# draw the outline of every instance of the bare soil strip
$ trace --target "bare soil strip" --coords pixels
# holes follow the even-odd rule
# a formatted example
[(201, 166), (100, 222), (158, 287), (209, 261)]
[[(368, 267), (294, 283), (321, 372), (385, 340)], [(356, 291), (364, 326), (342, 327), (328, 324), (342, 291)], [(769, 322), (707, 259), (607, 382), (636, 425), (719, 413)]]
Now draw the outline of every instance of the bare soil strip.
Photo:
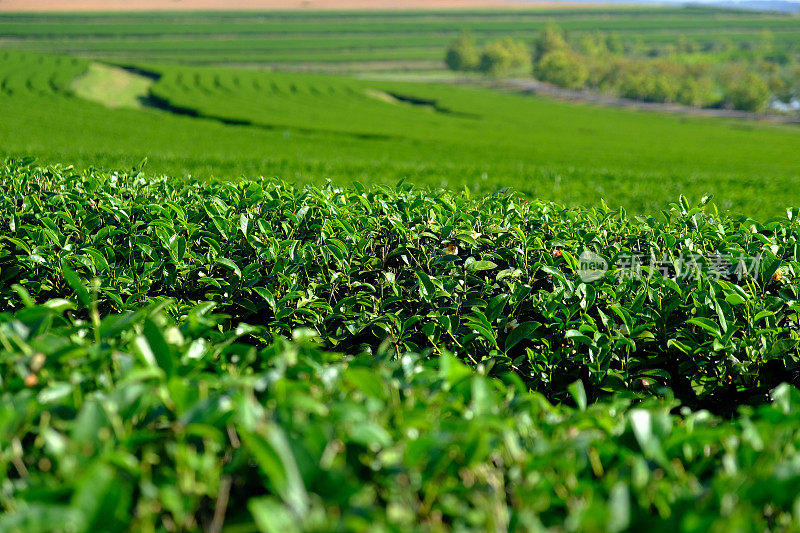
[(0, 0), (0, 12), (58, 12), (81, 11), (161, 11), (184, 10), (390, 10), (413, 9), (442, 9), (512, 7), (522, 8), (537, 7), (569, 6), (570, 2), (563, 2), (543, 0), (536, 1), (510, 0), (132, 0)]
[(560, 100), (579, 103), (589, 103), (638, 110), (692, 115), (694, 116), (744, 119), (783, 123), (800, 123), (800, 117), (792, 115), (784, 115), (765, 113), (756, 113), (725, 109), (698, 108), (672, 103), (662, 103), (646, 102), (605, 95), (589, 90), (573, 90), (561, 88), (532, 79), (512, 79), (502, 81), (498, 83), (501, 87), (540, 95), (544, 95)]
[[(400, 62), (390, 72), (370, 71), (360, 71), (360, 78), (379, 81), (397, 81), (469, 85), (533, 95), (578, 104), (584, 103), (642, 111), (689, 115), (689, 116), (727, 118), (789, 124), (800, 124), (800, 114), (779, 114), (774, 112), (754, 113), (729, 109), (701, 108), (672, 103), (645, 102), (602, 94), (590, 89), (575, 90), (565, 89), (530, 78), (489, 80), (478, 77), (448, 77), (437, 75), (436, 69), (427, 74), (418, 69), (412, 69), (408, 74), (401, 72)], [(438, 69), (442, 68), (440, 63)]]

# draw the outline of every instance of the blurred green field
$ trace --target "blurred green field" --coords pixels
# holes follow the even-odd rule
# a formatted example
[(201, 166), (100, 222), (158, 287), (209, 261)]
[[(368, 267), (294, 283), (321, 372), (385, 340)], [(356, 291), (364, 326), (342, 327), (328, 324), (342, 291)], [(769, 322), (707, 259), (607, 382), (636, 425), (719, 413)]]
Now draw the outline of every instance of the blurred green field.
[(83, 57), (129, 61), (203, 64), (226, 63), (292, 65), (308, 64), (378, 62), (385, 68), (397, 68), (408, 62), (415, 62), (414, 68), (440, 68), (443, 48), (461, 31), (470, 30), (482, 41), (507, 36), (531, 40), (548, 21), (556, 21), (566, 30), (575, 33), (591, 31), (615, 31), (622, 39), (640, 41), (647, 44), (662, 42), (681, 34), (701, 44), (711, 43), (722, 38), (738, 43), (757, 41), (764, 30), (772, 32), (776, 46), (796, 51), (800, 40), (800, 17), (694, 7), (634, 7), (610, 8), (604, 6), (582, 8), (473, 11), (336, 12), (206, 13), (79, 14), (0, 14), (0, 41), (3, 46), (43, 52), (67, 53)]
[(656, 211), (681, 194), (697, 199), (711, 193), (720, 207), (764, 218), (781, 213), (786, 206), (800, 204), (800, 194), (794, 186), (800, 173), (797, 149), (800, 144), (800, 128), (741, 121), (666, 115), (567, 103), (474, 87), (427, 83), (371, 81), (349, 77), (197, 67), (150, 67), (157, 80), (143, 97), (146, 109), (115, 109), (75, 96), (74, 80), (90, 70), (91, 63), (80, 59), (5, 51), (1, 52), (0, 93), (0, 143), (3, 155), (39, 157), (42, 161), (129, 168), (148, 158), (150, 172), (201, 177), (276, 176), (298, 183), (321, 183), (329, 179), (339, 183), (393, 183), (401, 179), (427, 186), (490, 192), (509, 187), (533, 197), (566, 203), (596, 205), (602, 200), (641, 212)]

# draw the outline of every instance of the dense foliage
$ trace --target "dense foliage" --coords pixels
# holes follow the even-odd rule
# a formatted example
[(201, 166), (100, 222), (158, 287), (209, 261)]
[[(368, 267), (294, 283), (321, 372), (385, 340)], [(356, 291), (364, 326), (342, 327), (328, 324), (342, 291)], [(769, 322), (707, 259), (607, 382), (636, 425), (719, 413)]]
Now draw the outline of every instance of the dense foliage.
[[(380, 70), (441, 68), (441, 49), (464, 29), (488, 44), (482, 52), (466, 33), (448, 55), (450, 67), (491, 73), (534, 72), (567, 87), (595, 86), (621, 72), (632, 97), (692, 102), (758, 106), (769, 93), (787, 101), (794, 95), (797, 18), (723, 10), (606, 7), (482, 12), (247, 13), (0, 15), (0, 157), (37, 155), (47, 162), (72, 161), (78, 168), (8, 159), (0, 169), (0, 531), (493, 531), (800, 531), (800, 412), (797, 211), (782, 206), (799, 202), (796, 129), (768, 124), (699, 120), (569, 104), (457, 84), (413, 82), (396, 73), (385, 79), (196, 66), (223, 62)], [(185, 176), (230, 177), (278, 175), (290, 180), (199, 181)], [(148, 156), (152, 166), (123, 171), (99, 171), (90, 165), (130, 166)], [(720, 213), (703, 195), (714, 192), (721, 208), (741, 210), (758, 219)], [(75, 54), (51, 57), (8, 48)], [(690, 36), (674, 44), (666, 40), (676, 31)], [(558, 16), (569, 34), (545, 22)], [(703, 71), (705, 60), (731, 67)], [(530, 54), (526, 45), (544, 29)]]
[(445, 62), (449, 69), (456, 71), (478, 71), (488, 75), (498, 77), (507, 75), (511, 72), (521, 72), (531, 67), (531, 55), (524, 42), (518, 41), (508, 37), (487, 43), (480, 52), (471, 34), (463, 34), (447, 48)]
[(727, 423), (702, 412), (670, 415), (671, 402), (633, 405), (624, 398), (587, 407), (581, 387), (573, 388), (580, 410), (552, 406), (511, 377), (505, 383), (475, 373), (444, 353), (435, 365), (410, 354), (395, 359), (392, 352), (351, 358), (325, 353), (305, 343), (253, 344), (268, 334), (263, 328), (224, 325), (207, 304), (187, 310), (175, 324), (153, 307), (86, 321), (70, 318), (73, 302), (55, 300), (0, 316), (0, 480), (0, 530), (31, 533), (39, 531), (174, 531), (195, 529), (275, 532), (348, 530), (495, 531), (520, 530), (620, 531), (632, 529), (703, 531), (789, 529), (798, 527), (800, 393), (784, 385), (773, 392), (775, 402)]
[(235, 531), (423, 530), (535, 531), (539, 530), (604, 531), (647, 528), (658, 531), (758, 530), (798, 527), (800, 393), (783, 385), (772, 394), (777, 403), (744, 413), (736, 422), (722, 422), (704, 412), (670, 415), (671, 403), (632, 404), (624, 398), (587, 407), (581, 387), (573, 389), (581, 410), (552, 406), (511, 378), (505, 383), (474, 373), (446, 353), (434, 365), (413, 355), (336, 356), (307, 345), (282, 342), (257, 349), (252, 343), (268, 332), (248, 326), (216, 328), (219, 319), (206, 304), (186, 311), (178, 324), (165, 320), (155, 307), (84, 321), (69, 318), (72, 302), (56, 300), (0, 316), (0, 428), (1, 530), (17, 532), (220, 529), (223, 523)]
[[(8, 309), (21, 305), (16, 284), (37, 301), (73, 294), (87, 305), (90, 293), (75, 286), (74, 279), (94, 280), (100, 312), (123, 311), (172, 298), (174, 315), (201, 301), (214, 301), (232, 319), (266, 327), (271, 335), (289, 336), (295, 328), (310, 328), (329, 349), (351, 353), (374, 351), (386, 341), (395, 352), (450, 351), (474, 366), (483, 365), (495, 372), (513, 371), (530, 387), (557, 401), (565, 398), (568, 385), (581, 378), (591, 401), (613, 391), (659, 390), (664, 385), (687, 405), (729, 411), (740, 403), (762, 402), (769, 388), (795, 377), (798, 366), (798, 213), (762, 224), (749, 219), (718, 215), (708, 207), (693, 207), (684, 200), (654, 218), (628, 217), (622, 209), (567, 209), (505, 193), (473, 199), (468, 195), (418, 190), (409, 187), (344, 190), (331, 186), (296, 189), (277, 181), (202, 184), (98, 172), (83, 172), (10, 164), (0, 177), (5, 192), (0, 223), (0, 303)], [(607, 270), (585, 282), (580, 263), (587, 253), (606, 264)], [(641, 269), (624, 263), (640, 255)]]
[[(617, 531), (636, 529), (703, 531), (791, 529), (799, 526), (800, 392), (782, 382), (796, 377), (795, 218), (764, 224), (718, 216), (682, 201), (663, 214), (663, 220), (627, 218), (621, 211), (566, 209), (505, 194), (482, 198), (410, 189), (293, 188), (277, 181), (191, 184), (124, 173), (87, 172), (8, 161), (0, 179), (5, 194), (0, 214), (0, 531), (178, 530), (293, 531), (372, 530)], [(693, 282), (589, 272), (593, 280), (582, 282), (576, 258), (583, 247), (600, 254), (662, 248), (770, 253), (767, 270), (738, 283), (703, 273)], [(742, 407), (728, 420), (680, 407), (664, 384), (676, 386), (673, 364), (705, 400), (733, 388), (760, 394), (757, 407)], [(555, 406), (533, 388), (576, 406)], [(778, 363), (769, 377), (763, 373), (766, 361)]]
[[(783, 102), (787, 108), (800, 96), (800, 71), (797, 54), (791, 50), (778, 50), (774, 44), (774, 37), (768, 30), (750, 42), (743, 42), (735, 49), (725, 41), (706, 43), (703, 47), (682, 35), (673, 43), (660, 43), (647, 48), (640, 42), (622, 42), (618, 34), (601, 32), (581, 33), (578, 38), (569, 40), (560, 26), (552, 24), (544, 27), (532, 45), (534, 77), (567, 89), (591, 88), (605, 93), (642, 101), (666, 103), (675, 102), (691, 106), (724, 108), (755, 112), (767, 111), (773, 101)], [(466, 36), (462, 36), (448, 48), (447, 66), (452, 70), (476, 70), (497, 77), (519, 72), (520, 67), (530, 64), (530, 55), (525, 44), (509, 38), (487, 43), (484, 54), (496, 59), (479, 63), (449, 59), (476, 55), (476, 44)], [(511, 63), (512, 50), (516, 50), (513, 57), (526, 56), (529, 61)]]

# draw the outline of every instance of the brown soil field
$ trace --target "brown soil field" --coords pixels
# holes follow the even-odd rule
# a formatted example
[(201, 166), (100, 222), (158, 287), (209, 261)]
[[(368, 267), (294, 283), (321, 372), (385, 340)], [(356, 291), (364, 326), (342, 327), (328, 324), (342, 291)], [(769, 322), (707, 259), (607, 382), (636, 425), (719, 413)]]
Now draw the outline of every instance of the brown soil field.
[(570, 5), (570, 2), (541, 0), (537, 1), (505, 0), (0, 0), (0, 12), (57, 12), (80, 11), (148, 11), (171, 10), (380, 10), (403, 9), (445, 9), (507, 7), (525, 8), (563, 6)]

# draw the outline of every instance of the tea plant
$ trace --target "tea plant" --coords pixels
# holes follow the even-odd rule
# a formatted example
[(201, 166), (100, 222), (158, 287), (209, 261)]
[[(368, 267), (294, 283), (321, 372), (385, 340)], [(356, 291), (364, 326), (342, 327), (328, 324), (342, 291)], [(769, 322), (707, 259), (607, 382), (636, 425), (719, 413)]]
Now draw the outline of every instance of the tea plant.
[[(37, 301), (72, 296), (82, 304), (78, 314), (88, 320), (93, 304), (100, 316), (170, 299), (169, 310), (175, 316), (201, 301), (215, 302), (231, 326), (241, 321), (265, 327), (270, 336), (290, 337), (296, 327), (311, 330), (328, 349), (350, 353), (373, 352), (385, 341), (396, 354), (450, 352), (474, 367), (481, 365), (496, 373), (513, 371), (531, 388), (554, 400), (566, 400), (568, 385), (581, 378), (590, 401), (615, 391), (674, 395), (687, 405), (729, 412), (741, 403), (762, 403), (772, 386), (796, 379), (798, 364), (797, 211), (763, 224), (746, 218), (721, 215), (711, 206), (691, 206), (683, 199), (652, 218), (636, 217), (606, 207), (570, 209), (548, 203), (530, 202), (510, 192), (483, 198), (408, 187), (341, 190), (333, 186), (296, 188), (274, 180), (201, 184), (131, 175), (7, 164), (0, 178), (5, 195), (0, 222), (0, 306), (17, 309), (27, 298)], [(610, 268), (589, 282), (581, 278), (580, 256), (587, 253), (602, 259)], [(626, 271), (620, 263), (637, 253), (656, 260), (638, 273)], [(681, 256), (699, 257), (693, 277), (677, 276)], [(731, 266), (719, 267), (715, 258), (731, 256)], [(739, 257), (748, 271), (734, 271)]]
[[(37, 166), (30, 161), (6, 161), (0, 175), (0, 410), (0, 531), (186, 531), (474, 530), (573, 531), (794, 529), (800, 526), (799, 392), (788, 383), (797, 380), (797, 209), (766, 223), (719, 214), (709, 203), (693, 207), (684, 198), (650, 219), (607, 208), (570, 209), (504, 192), (485, 198), (399, 185), (394, 188), (293, 187), (279, 181), (193, 182), (124, 173)], [(700, 258), (692, 277), (680, 276), (668, 259), (627, 273), (618, 259), (638, 253), (675, 258), (690, 251)], [(716, 254), (759, 258), (759, 270), (720, 269)]]
[(800, 524), (800, 455), (800, 392), (784, 384), (774, 391), (772, 404), (741, 411), (737, 419), (724, 422), (703, 411), (670, 414), (676, 403), (653, 400), (635, 405), (621, 397), (589, 406), (581, 386), (571, 387), (579, 409), (553, 406), (510, 374), (499, 380), (477, 373), (444, 351), (435, 361), (407, 354), (397, 358), (392, 350), (351, 357), (323, 352), (311, 343), (308, 331), (295, 330), (295, 342), (280, 340), (270, 345), (268, 328), (229, 323), (208, 304), (185, 308), (175, 321), (162, 314), (163, 303), (85, 320), (77, 316), (75, 301), (55, 299), (0, 316), (0, 531), (178, 531), (183, 530), (300, 531), (362, 530), (479, 531), (613, 531), (649, 529), (654, 531), (795, 530)]

